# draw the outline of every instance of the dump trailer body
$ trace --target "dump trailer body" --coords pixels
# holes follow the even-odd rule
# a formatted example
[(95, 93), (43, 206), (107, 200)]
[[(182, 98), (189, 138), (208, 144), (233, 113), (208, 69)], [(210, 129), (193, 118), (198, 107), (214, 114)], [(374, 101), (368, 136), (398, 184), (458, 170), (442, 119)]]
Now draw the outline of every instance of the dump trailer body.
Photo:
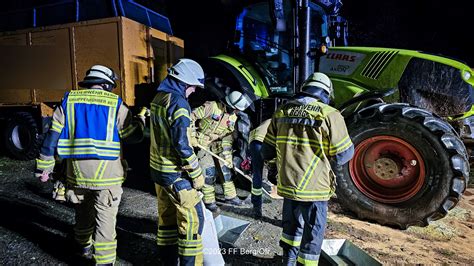
[(35, 122), (38, 129), (35, 134), (32, 129), (22, 130), (14, 124), (6, 134), (5, 142), (8, 150), (13, 151), (14, 157), (25, 159), (34, 158), (37, 149), (24, 153), (32, 144), (23, 142), (36, 139), (47, 130), (48, 119), (52, 114), (54, 104), (60, 101), (66, 91), (78, 88), (77, 82), (82, 80), (91, 65), (100, 64), (110, 67), (120, 75), (118, 85), (113, 92), (121, 96), (128, 106), (140, 105), (149, 101), (149, 95), (153, 93), (153, 86), (146, 86), (165, 77), (170, 66), (185, 54), (183, 40), (125, 17), (108, 18), (6, 32), (0, 33), (0, 72), (3, 76), (0, 80), (0, 117), (8, 118), (17, 113), (29, 114)]
[[(2, 54), (2, 79), (0, 79), (0, 104), (26, 105), (53, 102), (58, 102), (67, 90), (78, 88), (77, 82), (82, 80), (87, 70), (94, 64), (101, 64), (111, 67), (120, 75), (120, 80), (114, 92), (121, 96), (127, 104), (131, 106), (135, 105), (135, 85), (151, 82), (164, 77), (169, 66), (183, 55), (183, 41), (177, 38), (124, 17), (116, 17), (103, 19), (9, 32), (0, 33), (0, 43)], [(32, 62), (42, 58), (42, 62)]]

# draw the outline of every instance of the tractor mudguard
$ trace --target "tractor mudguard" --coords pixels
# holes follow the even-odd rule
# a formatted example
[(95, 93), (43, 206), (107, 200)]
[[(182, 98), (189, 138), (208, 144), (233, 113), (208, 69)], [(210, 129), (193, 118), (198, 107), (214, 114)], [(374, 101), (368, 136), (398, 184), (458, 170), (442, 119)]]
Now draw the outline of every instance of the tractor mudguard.
[(266, 98), (269, 96), (268, 91), (261, 77), (257, 71), (248, 63), (244, 60), (240, 58), (236, 58), (228, 55), (219, 55), (210, 58), (218, 62), (233, 74), (233, 76), (237, 78), (243, 90), (249, 94), (249, 93), (259, 98)]
[(343, 110), (349, 106), (360, 102), (369, 100), (374, 99), (380, 99), (391, 95), (395, 93), (395, 89), (392, 88), (384, 91), (380, 90), (374, 91), (368, 91), (353, 98), (341, 104), (338, 109)]

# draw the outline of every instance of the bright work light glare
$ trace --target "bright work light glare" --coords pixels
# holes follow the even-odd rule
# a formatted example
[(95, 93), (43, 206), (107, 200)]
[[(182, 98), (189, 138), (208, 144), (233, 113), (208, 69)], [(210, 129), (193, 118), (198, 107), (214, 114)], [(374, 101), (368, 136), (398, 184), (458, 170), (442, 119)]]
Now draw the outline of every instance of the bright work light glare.
[(467, 81), (468, 80), (471, 78), (471, 73), (467, 71), (466, 70), (463, 74), (463, 79)]

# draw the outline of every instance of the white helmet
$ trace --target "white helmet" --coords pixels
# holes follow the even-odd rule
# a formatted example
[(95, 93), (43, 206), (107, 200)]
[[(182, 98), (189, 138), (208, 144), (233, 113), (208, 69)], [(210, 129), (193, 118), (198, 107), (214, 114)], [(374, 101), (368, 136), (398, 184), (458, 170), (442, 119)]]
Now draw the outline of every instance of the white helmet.
[(247, 108), (252, 104), (251, 100), (240, 92), (238, 91), (234, 91), (225, 97), (226, 103), (234, 109), (239, 109), (237, 110), (243, 111)]
[(197, 86), (204, 89), (204, 72), (201, 66), (194, 60), (182, 58), (174, 65), (168, 69), (169, 75), (179, 80), (188, 85), (193, 86)]
[(314, 87), (322, 89), (328, 93), (331, 98), (335, 97), (334, 96), (333, 85), (329, 77), (323, 73), (317, 72), (315, 72), (303, 83), (302, 90), (303, 93), (308, 94), (314, 96), (315, 91)]
[(112, 69), (102, 65), (93, 65), (86, 73), (86, 75), (83, 81), (79, 82), (79, 86), (84, 87), (88, 87), (91, 85), (106, 84), (110, 84), (114, 89), (116, 86), (116, 80), (118, 80), (118, 77)]

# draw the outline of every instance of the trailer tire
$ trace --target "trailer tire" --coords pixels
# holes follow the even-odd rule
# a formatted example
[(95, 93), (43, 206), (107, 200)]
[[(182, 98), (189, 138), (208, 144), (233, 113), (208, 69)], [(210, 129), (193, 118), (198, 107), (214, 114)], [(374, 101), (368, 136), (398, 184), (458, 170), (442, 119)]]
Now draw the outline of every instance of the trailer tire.
[(352, 211), (360, 218), (404, 229), (412, 225), (425, 226), (430, 222), (444, 217), (458, 202), (468, 183), (469, 173), (469, 166), (466, 148), (453, 128), (445, 121), (425, 110), (404, 104), (390, 104), (380, 103), (361, 110), (347, 120), (348, 129), (355, 147), (355, 154), (350, 162), (337, 168), (337, 196), (344, 207)]
[(4, 139), (5, 147), (13, 158), (21, 160), (28, 160), (33, 159), (37, 156), (43, 140), (43, 137), (35, 120), (31, 114), (27, 112), (19, 112), (13, 114), (11, 118), (7, 122), (5, 130)]

